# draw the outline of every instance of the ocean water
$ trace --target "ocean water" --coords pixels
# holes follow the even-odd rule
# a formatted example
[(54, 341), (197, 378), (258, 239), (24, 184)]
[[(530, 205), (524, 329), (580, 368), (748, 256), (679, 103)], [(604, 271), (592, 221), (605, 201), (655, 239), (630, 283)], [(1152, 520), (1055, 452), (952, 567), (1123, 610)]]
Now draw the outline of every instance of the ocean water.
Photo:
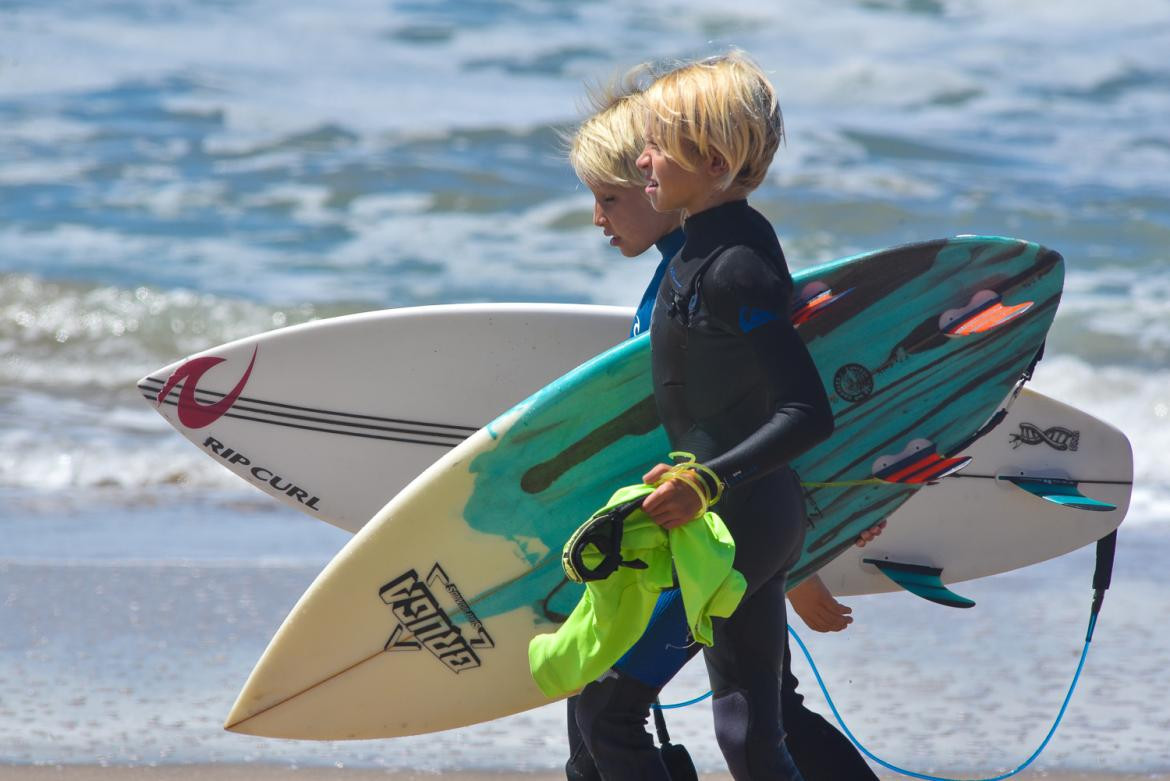
[[(1067, 289), (1033, 387), (1114, 423), (1133, 441), (1137, 483), (1120, 542), (1117, 571), (1082, 685), (1041, 767), (1170, 770), (1165, 669), (1170, 653), (1164, 565), (1170, 546), (1170, 90), (1170, 8), (1161, 0), (1131, 0), (1122, 6), (981, 0), (862, 0), (741, 3), (517, 0), (452, 3), (274, 0), (7, 2), (0, 3), (0, 763), (237, 761), (418, 767), (555, 768), (563, 759), (559, 706), (444, 735), (348, 745), (269, 741), (223, 734), (218, 725), (273, 629), (346, 535), (278, 507), (193, 449), (140, 400), (134, 380), (188, 353), (274, 327), (376, 308), (473, 301), (547, 301), (634, 305), (654, 262), (619, 258), (590, 224), (591, 199), (567, 166), (559, 135), (582, 116), (584, 88), (646, 59), (704, 56), (737, 44), (755, 56), (777, 84), (790, 138), (752, 202), (773, 220), (795, 268), (890, 244), (964, 233), (1010, 234), (1056, 247), (1067, 258)], [(922, 770), (1008, 767), (1041, 740), (1075, 665), (1087, 612), (1091, 556), (1087, 551), (965, 588), (981, 605), (959, 615), (896, 596), (854, 600), (858, 621), (845, 635), (808, 638), (852, 728), (879, 754)], [(671, 720), (704, 768), (720, 768), (707, 710), (698, 705)], [(681, 697), (703, 690), (702, 666), (690, 666), (671, 687)]]

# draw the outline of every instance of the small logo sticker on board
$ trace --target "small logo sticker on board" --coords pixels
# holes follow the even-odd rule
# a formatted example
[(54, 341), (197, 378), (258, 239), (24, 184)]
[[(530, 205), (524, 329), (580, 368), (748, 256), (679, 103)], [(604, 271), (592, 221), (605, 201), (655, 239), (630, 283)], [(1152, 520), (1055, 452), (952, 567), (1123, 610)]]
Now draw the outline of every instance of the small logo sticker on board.
[[(424, 581), (413, 568), (379, 588), (379, 596), (391, 609), (394, 616), (398, 621), (385, 645), (385, 651), (416, 651), (425, 648), (450, 670), (455, 673), (480, 667), (482, 663), (477, 651), (494, 648), (494, 642), (484, 626), (440, 564), (436, 562)], [(475, 635), (465, 639), (462, 628), (456, 626), (439, 602), (433, 589), (437, 585), (449, 597)]]
[(1080, 432), (1071, 430), (1058, 426), (1053, 426), (1043, 430), (1034, 424), (1022, 421), (1019, 425), (1019, 432), (1010, 436), (1010, 443), (1015, 450), (1021, 445), (1036, 446), (1044, 444), (1058, 451), (1078, 451)]
[(835, 374), (833, 385), (838, 396), (847, 401), (856, 403), (867, 399), (873, 392), (874, 387), (872, 373), (861, 364), (851, 363), (841, 367)]
[(177, 414), (181, 423), (188, 428), (197, 429), (209, 426), (229, 411), (235, 403), (244, 389), (255, 364), (258, 351), (258, 347), (254, 349), (251, 360), (242, 377), (233, 389), (218, 401), (210, 404), (200, 404), (196, 398), (196, 386), (203, 375), (210, 369), (227, 360), (219, 357), (207, 356), (193, 359), (180, 366), (168, 379), (156, 398), (157, 406), (162, 404), (175, 386), (182, 382), (183, 386), (177, 402)]

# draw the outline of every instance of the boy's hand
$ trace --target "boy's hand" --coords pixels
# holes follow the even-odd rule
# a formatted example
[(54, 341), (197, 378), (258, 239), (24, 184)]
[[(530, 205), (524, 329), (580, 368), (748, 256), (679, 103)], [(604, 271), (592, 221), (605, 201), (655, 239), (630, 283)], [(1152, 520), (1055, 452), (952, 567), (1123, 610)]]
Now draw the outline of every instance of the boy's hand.
[[(657, 487), (642, 503), (642, 509), (655, 523), (668, 530), (687, 523), (697, 518), (702, 509), (702, 503), (694, 490), (678, 480), (672, 480)], [(665, 464), (659, 464), (643, 476), (643, 482), (651, 485), (672, 468)]]
[(791, 605), (800, 617), (809, 628), (819, 632), (834, 632), (844, 630), (853, 621), (851, 608), (836, 601), (820, 578), (814, 574), (788, 591), (787, 596)]
[(887, 520), (883, 520), (866, 530), (861, 532), (858, 538), (855, 542), (855, 545), (860, 548), (865, 547), (866, 544), (873, 541), (876, 537), (880, 535), (886, 526)]

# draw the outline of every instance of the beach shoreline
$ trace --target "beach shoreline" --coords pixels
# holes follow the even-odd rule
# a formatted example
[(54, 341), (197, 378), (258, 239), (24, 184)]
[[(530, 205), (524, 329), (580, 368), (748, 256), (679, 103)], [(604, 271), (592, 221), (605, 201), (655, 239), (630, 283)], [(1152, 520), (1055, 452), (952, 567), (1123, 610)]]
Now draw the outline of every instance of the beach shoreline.
[[(7, 601), (0, 605), (0, 625), (18, 628), (0, 665), (0, 779), (103, 781), (115, 778), (148, 781), (343, 778), (363, 778), (555, 779), (564, 749), (564, 704), (553, 704), (467, 728), (379, 741), (328, 742), (264, 740), (223, 731), (223, 714), (282, 613), (315, 575), (312, 566), (257, 567), (246, 564), (0, 563)], [(879, 755), (918, 771), (946, 770), (963, 780), (998, 775), (1015, 766), (1042, 742), (1070, 685), (1083, 645), (1085, 599), (1093, 552), (1084, 549), (1033, 568), (963, 585), (963, 594), (979, 601), (978, 610), (940, 614), (906, 601), (871, 597), (851, 600), (857, 620), (848, 637), (807, 637), (827, 687), (857, 737)], [(1170, 779), (1164, 716), (1155, 705), (1170, 698), (1158, 653), (1170, 614), (1159, 572), (1170, 551), (1170, 536), (1138, 525), (1120, 538), (1118, 567), (1080, 684), (1056, 735), (1037, 764), (1019, 779)], [(671, 739), (687, 747), (701, 769), (723, 770), (709, 708), (700, 704), (671, 714)], [(670, 683), (667, 698), (683, 699), (706, 690), (705, 668), (692, 664)], [(804, 657), (793, 661), (808, 707), (828, 717), (830, 710)], [(230, 626), (231, 643), (219, 633)]]
[[(351, 768), (224, 764), (163, 765), (155, 766), (107, 766), (83, 764), (59, 764), (55, 765), (0, 765), (0, 781), (275, 781), (280, 778), (295, 781), (454, 781), (503, 781), (507, 779), (520, 779), (524, 781), (558, 781), (564, 778), (563, 773), (547, 771), (536, 772), (514, 771), (454, 771), (434, 772)], [(1170, 781), (1170, 774), (1129, 772), (1112, 773), (1089, 771), (1047, 771), (1042, 769), (1026, 771), (1014, 777), (1025, 781), (1032, 779), (1045, 779), (1049, 781)], [(728, 773), (699, 773), (702, 781), (731, 781)], [(997, 775), (994, 770), (985, 773), (961, 774), (964, 778), (985, 778)], [(881, 773), (880, 778), (887, 781), (906, 777), (891, 773)]]

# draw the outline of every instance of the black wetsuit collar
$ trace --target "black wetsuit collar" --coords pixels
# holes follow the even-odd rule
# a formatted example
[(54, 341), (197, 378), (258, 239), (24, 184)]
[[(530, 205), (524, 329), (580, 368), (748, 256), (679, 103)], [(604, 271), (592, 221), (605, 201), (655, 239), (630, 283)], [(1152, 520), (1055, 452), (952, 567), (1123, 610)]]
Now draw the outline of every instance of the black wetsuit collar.
[(683, 224), (687, 245), (687, 255), (691, 257), (707, 255), (710, 251), (725, 243), (729, 236), (742, 238), (744, 233), (741, 227), (757, 213), (748, 205), (747, 200), (742, 199), (727, 202), (688, 217)]

